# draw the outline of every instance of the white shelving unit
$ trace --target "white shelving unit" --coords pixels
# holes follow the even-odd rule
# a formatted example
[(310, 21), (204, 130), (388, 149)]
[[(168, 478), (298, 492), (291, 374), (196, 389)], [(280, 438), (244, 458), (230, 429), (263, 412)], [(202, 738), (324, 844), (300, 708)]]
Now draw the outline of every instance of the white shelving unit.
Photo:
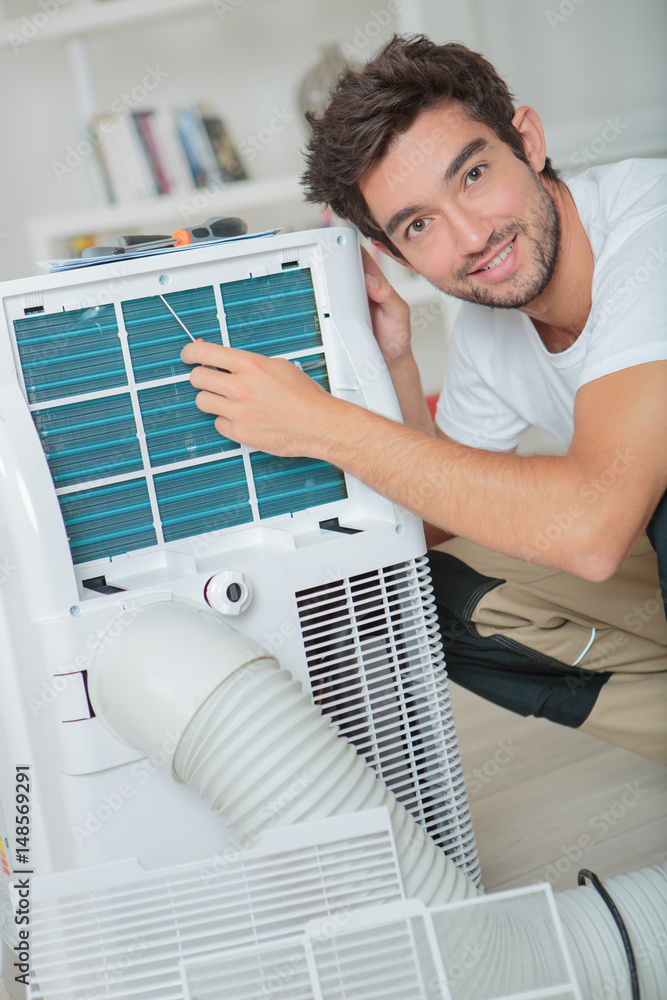
[[(124, 47), (125, 38), (137, 51), (136, 37), (150, 37), (152, 27), (167, 28), (167, 60), (172, 78), (178, 77), (179, 66), (173, 38), (182, 25), (192, 35), (192, 22), (196, 15), (198, 31), (233, 39), (239, 33), (239, 49), (248, 46), (248, 68), (245, 77), (234, 81), (239, 90), (220, 98), (220, 77), (212, 73), (209, 86), (217, 93), (201, 92), (201, 99), (218, 98), (223, 107), (249, 89), (270, 91), (270, 76), (256, 70), (264, 65), (261, 46), (268, 44), (258, 33), (256, 46), (248, 35), (248, 10), (258, 20), (283, 8), (285, 25), (292, 31), (290, 21), (295, 5), (285, 0), (268, 0), (245, 0), (242, 13), (240, 0), (169, 0), (73, 0), (49, 14), (35, 3), (22, 6), (7, 0), (0, 12), (18, 13), (25, 9), (25, 16), (0, 19), (0, 55), (7, 60), (22, 55), (24, 48), (38, 46), (42, 51), (57, 48), (67, 55), (75, 106), (63, 110), (63, 135), (67, 118), (81, 122), (108, 110), (97, 95), (99, 70), (94, 55), (100, 42)], [(82, 169), (80, 206), (69, 210), (29, 215), (25, 224), (31, 257), (40, 261), (62, 256), (68, 240), (75, 236), (93, 234), (114, 240), (120, 233), (151, 231), (168, 233), (181, 226), (216, 215), (239, 215), (247, 219), (250, 230), (276, 227), (303, 228), (320, 224), (320, 209), (304, 202), (297, 173), (277, 172), (215, 188), (199, 189), (127, 203), (86, 207), (91, 198), (84, 189)], [(308, 31), (316, 35), (318, 7), (324, 24), (333, 17), (324, 0), (309, 4), (309, 25), (303, 28), (305, 40), (310, 40), (311, 64), (317, 60), (321, 36), (308, 39)], [(362, 24), (372, 5), (364, 0), (350, 4), (340, 12), (341, 31), (354, 35), (357, 15)], [(201, 215), (186, 221), (183, 210), (201, 205)], [(119, 51), (119, 80), (123, 79), (123, 57)], [(36, 129), (40, 126), (35, 108)], [(46, 156), (43, 170), (48, 173)]]
[[(201, 220), (214, 215), (233, 215), (261, 217), (260, 229), (282, 224), (284, 215), (299, 228), (318, 224), (319, 214), (316, 206), (306, 206), (299, 185), (298, 176), (294, 174), (246, 180), (215, 188), (193, 189), (173, 196), (158, 196), (143, 200), (29, 217), (27, 228), (30, 251), (36, 262), (62, 256), (68, 241), (77, 236), (90, 234), (113, 240), (121, 233), (151, 231), (168, 233), (183, 225), (192, 224), (193, 214), (201, 205)], [(141, 31), (153, 22), (173, 20), (199, 12), (216, 11), (211, 0), (77, 0), (49, 15), (41, 7), (30, 16), (0, 22), (0, 48), (20, 49), (26, 36), (31, 44), (64, 46), (67, 52), (79, 119), (83, 121), (104, 110), (97, 102), (95, 72), (88, 50), (88, 40), (109, 30)], [(280, 221), (274, 216), (277, 205), (281, 207)]]
[[(78, 123), (108, 112), (112, 97), (140, 78), (147, 63), (156, 59), (169, 70), (170, 83), (148, 98), (148, 106), (175, 107), (185, 94), (211, 100), (227, 122), (227, 108), (231, 108), (233, 139), (259, 132), (273, 104), (287, 106), (297, 120), (296, 93), (299, 79), (318, 59), (321, 44), (336, 40), (355, 49), (360, 62), (369, 57), (390, 34), (421, 29), (421, 0), (405, 0), (391, 17), (372, 0), (341, 0), (334, 10), (327, 0), (163, 0), (71, 0), (51, 15), (35, 0), (0, 0), (0, 56), (21, 94), (21, 81), (31, 80), (33, 101), (26, 100), (21, 120), (34, 122), (29, 133), (15, 139), (12, 146), (34, 165), (31, 169), (15, 171), (14, 185), (19, 191), (13, 222), (0, 220), (9, 235), (0, 255), (17, 236), (24, 248), (18, 255), (33, 263), (66, 256), (68, 243), (76, 236), (94, 234), (100, 243), (113, 245), (123, 233), (163, 233), (219, 215), (239, 215), (253, 231), (281, 226), (288, 230), (320, 225), (319, 207), (305, 203), (299, 181), (301, 135), (296, 120), (281, 149), (279, 140), (247, 167), (254, 177), (212, 189), (197, 189), (120, 204), (94, 204), (85, 175), (92, 162), (79, 169), (70, 187), (54, 182), (49, 161), (62, 160), (68, 143), (76, 144)], [(444, 364), (441, 347), (449, 332), (457, 306), (425, 282), (388, 262), (388, 274), (412, 308), (423, 360), (426, 393), (438, 391)], [(227, 76), (210, 60), (216, 40), (229, 60), (231, 44), (239, 56)], [(58, 98), (46, 130), (42, 128), (48, 103), (34, 98), (48, 93), (50, 81)], [(186, 54), (201, 40), (205, 52), (199, 66)], [(18, 265), (25, 274), (28, 265), (11, 259), (6, 275)], [(182, 64), (178, 56), (181, 36), (186, 57)], [(285, 37), (275, 36), (274, 25), (285, 31)], [(39, 194), (34, 200), (25, 193), (31, 188)], [(16, 114), (15, 131), (23, 125)]]
[[(40, 17), (36, 25), (37, 33), (30, 39), (42, 43), (65, 39), (103, 30), (110, 27), (135, 24), (159, 17), (177, 16), (197, 8), (212, 7), (212, 0), (106, 0), (79, 0), (61, 8), (52, 16), (44, 12), (45, 19)], [(24, 17), (5, 19), (0, 26), (0, 49), (10, 47), (12, 35), (20, 34), (24, 28)], [(42, 7), (35, 10), (42, 11)], [(31, 12), (27, 11), (28, 18)]]
[[(166, 234), (183, 225), (190, 224), (182, 219), (182, 207), (205, 203), (201, 210), (201, 219), (219, 215), (241, 215), (278, 205), (303, 206), (303, 198), (297, 175), (288, 175), (271, 178), (237, 181), (211, 191), (207, 189), (193, 189), (178, 196), (164, 196), (123, 204), (103, 206), (93, 209), (34, 218), (29, 223), (30, 241), (36, 260), (43, 261), (52, 258), (54, 252), (63, 241), (82, 233), (109, 234), (158, 230)], [(315, 219), (317, 215), (316, 208), (310, 208), (310, 215)]]

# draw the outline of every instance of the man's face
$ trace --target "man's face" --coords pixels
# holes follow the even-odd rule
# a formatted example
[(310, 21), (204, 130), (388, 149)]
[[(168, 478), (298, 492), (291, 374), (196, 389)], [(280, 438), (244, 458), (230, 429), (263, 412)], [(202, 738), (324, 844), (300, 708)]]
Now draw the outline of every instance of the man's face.
[(450, 104), (422, 112), (407, 132), (399, 136), (380, 163), (360, 179), (359, 188), (373, 217), (412, 267), (443, 291), (458, 298), (500, 308), (520, 308), (541, 295), (551, 279), (558, 254), (559, 218), (553, 199), (532, 168), (515, 157), (511, 150), (486, 126), (464, 116), (456, 105)]

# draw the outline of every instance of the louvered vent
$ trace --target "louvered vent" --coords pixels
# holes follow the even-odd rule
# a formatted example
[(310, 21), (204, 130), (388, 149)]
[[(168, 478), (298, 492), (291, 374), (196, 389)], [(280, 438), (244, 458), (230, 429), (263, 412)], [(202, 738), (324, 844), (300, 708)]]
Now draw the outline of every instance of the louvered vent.
[(420, 558), (299, 592), (296, 598), (314, 701), (381, 776), (402, 803), (462, 870), (479, 883), (480, 872), (464, 782), (426, 558)]
[[(386, 814), (375, 812), (334, 819), (289, 830), (267, 832), (255, 850), (235, 842), (214, 858), (156, 873), (123, 863), (68, 873), (66, 880), (59, 876), (40, 890), (39, 880), (34, 880), (31, 914), (31, 1000), (72, 1000), (89, 997), (110, 997), (127, 1000), (184, 1000), (179, 962), (216, 956), (222, 949), (266, 942), (301, 931), (310, 919), (330, 915), (334, 926), (343, 924), (354, 909), (401, 899), (400, 879)], [(203, 996), (226, 997), (226, 987), (219, 981)], [(199, 988), (206, 980), (206, 969), (196, 974)]]
[(78, 563), (280, 515), (347, 498), (344, 474), (326, 463), (309, 459), (276, 459), (255, 451), (245, 461), (243, 448), (216, 432), (213, 418), (195, 408), (196, 390), (189, 385), (189, 368), (179, 358), (187, 337), (171, 309), (193, 336), (274, 356), (285, 355), (328, 390), (329, 383), (310, 269), (297, 269), (220, 284), (223, 315), (212, 285), (127, 300), (118, 304), (23, 317), (14, 324), (27, 395), (60, 501), (74, 561)]

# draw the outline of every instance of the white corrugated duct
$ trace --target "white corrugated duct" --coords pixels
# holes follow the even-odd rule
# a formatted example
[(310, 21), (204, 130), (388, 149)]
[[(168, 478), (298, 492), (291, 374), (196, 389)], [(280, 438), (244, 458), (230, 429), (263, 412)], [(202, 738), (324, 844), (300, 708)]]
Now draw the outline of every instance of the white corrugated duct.
[[(151, 754), (163, 745), (166, 730), (182, 734), (171, 763), (174, 777), (193, 786), (232, 827), (237, 838), (247, 841), (269, 828), (384, 806), (390, 813), (406, 895), (434, 906), (476, 896), (479, 891), (434, 843), (344, 739), (340, 739), (290, 674), (255, 644), (208, 611), (187, 601), (175, 600), (148, 604), (137, 612), (135, 623), (93, 660), (89, 678), (91, 700), (98, 718), (119, 740)], [(595, 1000), (612, 996), (618, 1000), (663, 1000), (667, 995), (667, 952), (664, 927), (667, 910), (667, 871), (656, 867), (605, 881), (604, 886), (620, 914), (634, 952), (638, 983), (633, 987), (621, 932), (598, 890), (587, 885), (556, 894), (556, 902), (583, 998)], [(503, 965), (536, 959), (520, 952), (526, 948), (525, 920), (508, 920), (499, 933), (497, 955), (488, 950), (478, 965), (476, 995), (485, 997)], [(289, 792), (299, 775), (299, 794)]]

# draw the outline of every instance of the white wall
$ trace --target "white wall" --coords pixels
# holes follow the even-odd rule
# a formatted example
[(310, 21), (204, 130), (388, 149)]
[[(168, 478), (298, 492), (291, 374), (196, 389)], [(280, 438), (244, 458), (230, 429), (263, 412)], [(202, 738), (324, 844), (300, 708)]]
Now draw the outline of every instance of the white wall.
[[(444, 3), (440, 0), (412, 0), (413, 13), (422, 30), (437, 40), (460, 40), (484, 53), (508, 82), (519, 104), (530, 104), (542, 117), (552, 158), (564, 169), (575, 172), (594, 162), (609, 162), (635, 155), (666, 155), (667, 146), (667, 4), (664, 0), (514, 0), (467, 0), (457, 3)], [(607, 117), (616, 125), (605, 128)]]
[[(187, 16), (109, 30), (89, 40), (100, 111), (142, 79), (147, 67), (159, 66), (167, 75), (153, 95), (155, 103), (172, 107), (204, 96), (226, 120), (238, 141), (265, 128), (275, 108), (285, 108), (296, 117), (251, 164), (256, 176), (300, 170), (303, 133), (296, 111), (296, 87), (307, 68), (317, 61), (319, 43), (339, 39), (364, 59), (391, 30), (425, 30), (439, 40), (458, 38), (483, 51), (508, 79), (520, 102), (532, 104), (543, 117), (551, 150), (560, 166), (579, 169), (592, 157), (598, 162), (635, 154), (646, 155), (664, 153), (667, 133), (665, 40), (667, 36), (667, 4), (662, 0), (491, 0), (275, 0), (233, 0), (222, 20), (211, 5), (193, 9)], [(92, 203), (84, 168), (58, 180), (52, 166), (78, 138), (76, 104), (65, 44), (34, 40), (14, 51), (10, 45), (0, 49), (0, 134), (3, 138), (0, 171), (0, 279), (37, 272), (25, 237), (28, 218), (80, 209)], [(11, 12), (39, 10), (39, 0), (4, 0)], [(601, 139), (607, 117), (618, 125), (612, 142)], [(79, 0), (58, 0), (72, 8)]]

